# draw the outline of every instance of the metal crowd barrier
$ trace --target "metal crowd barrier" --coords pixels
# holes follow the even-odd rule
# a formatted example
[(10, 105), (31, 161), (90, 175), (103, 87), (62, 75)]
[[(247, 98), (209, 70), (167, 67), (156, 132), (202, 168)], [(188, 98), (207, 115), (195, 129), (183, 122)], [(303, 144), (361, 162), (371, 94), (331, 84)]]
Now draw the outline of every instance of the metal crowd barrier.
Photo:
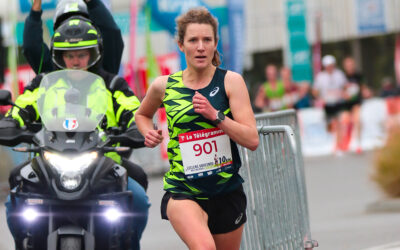
[(295, 110), (284, 111), (258, 115), (256, 117), (260, 139), (259, 148), (254, 152), (240, 146), (242, 162), (241, 174), (245, 180), (244, 186), (248, 203), (247, 211), (248, 221), (245, 226), (241, 248), (243, 250), (261, 250), (280, 249), (284, 250), (299, 249), (312, 249), (319, 244), (311, 238), (305, 182), (303, 161), (301, 153), (300, 140)]

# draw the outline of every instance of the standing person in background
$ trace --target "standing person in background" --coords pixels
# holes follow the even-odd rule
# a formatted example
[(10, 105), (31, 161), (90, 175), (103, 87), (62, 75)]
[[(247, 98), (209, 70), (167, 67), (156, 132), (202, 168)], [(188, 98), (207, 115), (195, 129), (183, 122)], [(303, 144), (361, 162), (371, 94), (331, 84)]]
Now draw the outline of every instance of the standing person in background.
[(349, 110), (353, 109), (354, 106), (359, 106), (361, 103), (362, 99), (362, 95), (361, 93), (363, 77), (362, 77), (361, 73), (357, 72), (356, 67), (355, 60), (351, 57), (346, 57), (343, 61), (343, 67), (347, 82), (345, 85), (344, 92), (345, 95), (344, 98), (346, 102), (346, 106), (345, 108)]
[(295, 104), (294, 104), (293, 108), (298, 109), (308, 108), (313, 107), (313, 99), (311, 91), (310, 85), (308, 82), (304, 81), (305, 82), (300, 82), (298, 85), (298, 94), (299, 98)]
[[(103, 44), (104, 57), (102, 63), (104, 69), (111, 73), (117, 74), (119, 70), (124, 46), (121, 32), (108, 9), (104, 5), (101, 0), (68, 0), (62, 0), (58, 2), (54, 19), (54, 29), (57, 29), (60, 24), (67, 19), (74, 16), (85, 18), (97, 27), (101, 33)], [(43, 40), (43, 33), (41, 16), (42, 14), (42, 0), (33, 0), (32, 8), (25, 21), (25, 25), (23, 35), (23, 53), (28, 62), (36, 74), (47, 72), (54, 70), (49, 49)]]
[(339, 115), (344, 107), (344, 89), (347, 82), (346, 77), (342, 71), (336, 68), (336, 59), (331, 55), (325, 55), (322, 59), (322, 63), (324, 70), (318, 73), (315, 79), (313, 90), (313, 95), (315, 98), (315, 105), (324, 107), (328, 125), (328, 130), (336, 136), (337, 141), (337, 145), (341, 145), (342, 141), (342, 134), (338, 128), (339, 124)]
[(399, 96), (400, 95), (400, 91), (398, 87), (394, 84), (394, 80), (390, 77), (384, 77), (381, 81), (381, 87), (378, 96), (384, 98)]
[(298, 109), (312, 107), (312, 97), (310, 91), (310, 87), (309, 83), (304, 81), (297, 83), (293, 81), (292, 76), (291, 70), (288, 66), (281, 67), (280, 73), (281, 79), (284, 86), (285, 91), (283, 99), (283, 103), (285, 108), (293, 108)]
[(285, 87), (283, 83), (278, 78), (277, 67), (272, 64), (268, 64), (265, 69), (266, 82), (261, 85), (258, 90), (254, 103), (255, 108), (262, 111), (274, 111), (283, 109), (285, 106), (283, 100), (285, 93)]
[[(257, 148), (259, 141), (255, 120), (245, 82), (239, 74), (219, 68), (220, 61), (217, 46), (218, 39), (217, 35), (218, 25), (217, 21), (206, 8), (195, 8), (181, 15), (177, 20), (177, 42), (180, 49), (185, 55), (187, 68), (171, 75), (158, 77), (151, 85), (136, 115), (136, 120), (139, 130), (145, 137), (145, 146), (153, 148), (162, 142), (161, 130), (154, 129), (152, 120), (153, 116), (161, 104), (166, 108), (169, 133), (168, 153), (171, 169), (164, 175), (164, 188), (166, 192), (162, 200), (161, 211), (162, 219), (168, 219), (177, 233), (189, 249), (239, 250), (243, 228), (246, 218), (246, 198), (242, 186), (243, 180), (238, 172), (241, 164), (236, 143), (253, 151)], [(207, 137), (212, 133), (215, 137)]]
[[(363, 78), (361, 73), (357, 72), (355, 61), (352, 57), (346, 57), (343, 61), (343, 67), (347, 80), (344, 90), (345, 95), (344, 98), (345, 99), (344, 108), (349, 113), (350, 117), (350, 123), (345, 123), (343, 127), (346, 137), (350, 137), (349, 133), (352, 131), (355, 133), (356, 145), (356, 152), (361, 153), (361, 146), (360, 148), (361, 141), (361, 134), (360, 111), (362, 99), (362, 93), (363, 83), (362, 85)], [(341, 148), (345, 150), (347, 145), (342, 145)]]
[(299, 93), (299, 86), (295, 83), (293, 82), (291, 70), (289, 67), (283, 66), (280, 70), (280, 74), (281, 78), (284, 88), (283, 105), (287, 108), (293, 108), (295, 104), (299, 99), (300, 98)]

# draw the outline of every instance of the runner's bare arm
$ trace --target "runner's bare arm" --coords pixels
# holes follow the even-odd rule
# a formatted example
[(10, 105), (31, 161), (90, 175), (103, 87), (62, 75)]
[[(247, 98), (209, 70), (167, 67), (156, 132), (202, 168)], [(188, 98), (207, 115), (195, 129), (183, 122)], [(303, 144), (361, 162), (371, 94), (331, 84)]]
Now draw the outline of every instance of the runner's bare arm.
[(145, 145), (148, 147), (154, 147), (161, 143), (163, 139), (161, 132), (161, 130), (154, 128), (152, 119), (155, 113), (160, 106), (165, 93), (165, 89), (168, 76), (160, 76), (155, 79), (148, 90), (147, 93), (135, 115), (135, 121), (137, 125), (139, 130), (145, 138)]
[[(225, 87), (228, 98), (231, 111), (233, 116), (233, 120), (228, 117), (226, 117), (224, 121), (218, 124), (218, 127), (222, 129), (229, 137), (237, 143), (254, 151), (257, 148), (259, 141), (254, 114), (251, 107), (250, 100), (247, 88), (243, 79), (239, 74), (229, 71), (228, 71), (225, 77)], [(199, 93), (196, 92), (193, 98), (193, 105), (195, 112), (200, 114), (207, 119), (212, 120), (216, 119), (217, 110), (213, 107), (206, 98)]]
[(254, 114), (251, 105), (248, 90), (244, 81), (241, 75), (232, 71), (228, 71), (225, 77), (225, 87), (233, 117), (233, 120), (227, 117), (224, 122), (221, 122), (218, 127), (222, 129), (233, 140), (239, 144), (251, 150), (255, 150), (259, 143), (259, 138)]

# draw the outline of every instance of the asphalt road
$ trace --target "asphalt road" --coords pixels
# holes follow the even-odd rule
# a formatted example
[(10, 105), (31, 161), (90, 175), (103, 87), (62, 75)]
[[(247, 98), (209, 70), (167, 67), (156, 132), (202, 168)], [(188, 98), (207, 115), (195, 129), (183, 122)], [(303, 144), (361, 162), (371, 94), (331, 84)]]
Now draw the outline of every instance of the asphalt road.
[[(384, 248), (379, 246), (391, 244), (399, 246), (400, 236), (400, 212), (386, 213), (372, 213), (366, 211), (367, 206), (374, 202), (382, 200), (384, 196), (370, 180), (369, 175), (372, 166), (373, 154), (370, 152), (359, 155), (349, 154), (339, 157), (331, 156), (305, 159), (306, 180), (308, 195), (312, 238), (319, 242), (318, 250), (362, 250), (371, 248), (376, 249), (400, 249), (400, 248)], [(152, 205), (150, 209), (150, 214), (148, 224), (141, 241), (143, 250), (182, 250), (186, 248), (167, 221), (161, 220), (159, 210), (162, 194), (162, 181), (161, 176), (151, 177), (148, 192)], [(0, 208), (0, 250), (12, 250), (12, 241), (7, 229), (4, 214), (4, 206)]]
[[(367, 211), (367, 207), (373, 203), (378, 202), (385, 205), (385, 198), (376, 185), (371, 181), (370, 177), (373, 161), (373, 153), (369, 152), (361, 155), (350, 154), (339, 157), (330, 156), (332, 157), (311, 158), (305, 160), (306, 170), (306, 179), (308, 195), (311, 226), (311, 231), (314, 239), (318, 240), (320, 247), (316, 249), (327, 250), (331, 250), (335, 249), (348, 250), (365, 249), (400, 241), (400, 208), (398, 205), (398, 211), (392, 213), (378, 212), (372, 213)], [(387, 249), (400, 249), (400, 245), (396, 244), (398, 248), (384, 248)]]

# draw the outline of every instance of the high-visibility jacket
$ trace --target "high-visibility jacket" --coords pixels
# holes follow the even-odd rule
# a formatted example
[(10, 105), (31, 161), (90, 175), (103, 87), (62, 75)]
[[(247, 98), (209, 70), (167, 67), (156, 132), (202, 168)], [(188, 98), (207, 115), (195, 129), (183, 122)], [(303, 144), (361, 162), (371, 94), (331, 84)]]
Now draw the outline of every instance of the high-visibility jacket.
[[(120, 127), (123, 129), (128, 129), (135, 119), (134, 115), (140, 106), (140, 102), (128, 85), (124, 79), (116, 75), (107, 72), (101, 69), (98, 73), (104, 80), (108, 93), (107, 104), (107, 108), (105, 116), (106, 117), (100, 125), (100, 128), (106, 130), (112, 127)], [(40, 118), (37, 105), (37, 100), (40, 95), (39, 90), (39, 86), (44, 74), (40, 74), (35, 77), (25, 89), (23, 94), (19, 96), (15, 102), (18, 106), (28, 111), (30, 121), (40, 121)], [(18, 108), (14, 107), (7, 112), (6, 116), (10, 116), (18, 122), (21, 127), (26, 125), (23, 117), (27, 115)], [(120, 157), (114, 156), (108, 155), (109, 156), (118, 162), (120, 162)], [(63, 97), (58, 99), (63, 100)]]

